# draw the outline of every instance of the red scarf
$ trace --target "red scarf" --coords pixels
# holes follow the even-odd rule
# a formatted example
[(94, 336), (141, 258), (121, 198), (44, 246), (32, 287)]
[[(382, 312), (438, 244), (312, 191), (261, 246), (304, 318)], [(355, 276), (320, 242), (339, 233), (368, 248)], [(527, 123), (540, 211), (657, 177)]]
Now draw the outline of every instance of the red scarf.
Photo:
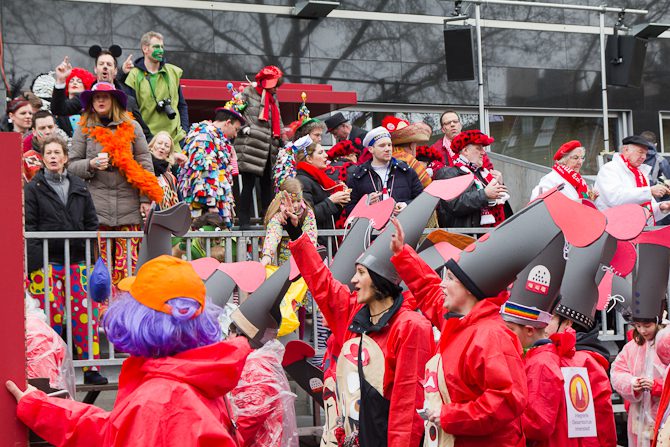
[[(474, 182), (477, 189), (484, 189), (494, 178), (488, 169), (481, 167), (479, 167), (472, 163), (462, 156), (458, 156), (454, 161), (454, 167), (466, 173), (472, 173), (474, 176)], [(501, 204), (497, 204), (493, 206), (485, 206), (480, 209), (481, 214), (480, 223), (481, 227), (493, 227), (497, 226), (504, 221), (505, 217), (504, 210), (504, 206)], [(476, 173), (478, 173), (484, 181), (482, 181)]]
[[(645, 176), (642, 171), (637, 168), (632, 166), (627, 159), (622, 156), (621, 158), (626, 166), (633, 174), (635, 178), (636, 187), (645, 187), (649, 186), (648, 180)], [(641, 204), (641, 205), (648, 210), (655, 225), (655, 220), (652, 205), (650, 200)]]
[(331, 194), (340, 191), (344, 190), (345, 186), (343, 183), (337, 183), (327, 176), (324, 170), (318, 168), (306, 162), (302, 161), (296, 165), (296, 170), (303, 170), (316, 180), (323, 189)]
[(579, 173), (570, 168), (563, 166), (559, 164), (554, 164), (553, 169), (555, 171), (569, 184), (573, 187), (582, 198), (588, 199), (588, 187), (583, 178)]
[(278, 138), (281, 136), (280, 119), (280, 114), (277, 102), (274, 96), (261, 87), (257, 85), (255, 88), (258, 94), (261, 95), (261, 106), (258, 118), (263, 121), (267, 121), (271, 120), (271, 126), (272, 136)]

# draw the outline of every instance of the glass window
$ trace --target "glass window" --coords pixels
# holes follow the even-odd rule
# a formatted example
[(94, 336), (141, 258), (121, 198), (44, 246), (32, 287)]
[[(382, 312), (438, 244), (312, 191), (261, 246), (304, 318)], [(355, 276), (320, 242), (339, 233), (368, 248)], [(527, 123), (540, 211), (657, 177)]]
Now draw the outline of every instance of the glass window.
[(661, 115), (662, 135), (661, 148), (662, 152), (670, 152), (670, 112), (663, 112)]
[[(490, 132), (495, 141), (491, 148), (493, 152), (549, 167), (553, 165), (553, 156), (557, 149), (564, 143), (571, 140), (579, 140), (586, 149), (586, 159), (581, 171), (585, 175), (595, 175), (598, 169), (597, 156), (602, 150), (603, 140), (602, 118), (596, 117), (536, 116), (501, 114), (489, 114), (489, 120)], [(609, 118), (610, 148), (617, 148), (617, 133), (616, 118)]]
[[(439, 139), (443, 138), (443, 132), (441, 128), (440, 117), (443, 112), (382, 112), (374, 111), (370, 112), (358, 111), (343, 111), (344, 116), (348, 118), (354, 125), (368, 130), (381, 125), (382, 120), (387, 116), (392, 115), (410, 122), (423, 122), (431, 126), (433, 132), (430, 141), (426, 144), (431, 145)], [(466, 113), (458, 112), (464, 130), (477, 129), (479, 120), (477, 113)]]

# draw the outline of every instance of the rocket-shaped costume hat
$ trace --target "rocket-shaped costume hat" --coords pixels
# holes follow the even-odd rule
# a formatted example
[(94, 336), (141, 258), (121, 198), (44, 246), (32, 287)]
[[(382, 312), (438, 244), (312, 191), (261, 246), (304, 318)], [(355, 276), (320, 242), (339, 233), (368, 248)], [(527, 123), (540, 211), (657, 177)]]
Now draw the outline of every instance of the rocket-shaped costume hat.
[(609, 209), (604, 212), (607, 222), (606, 231), (591, 245), (584, 247), (573, 246), (569, 248), (565, 272), (561, 288), (561, 299), (555, 310), (555, 313), (571, 320), (575, 323), (588, 330), (592, 328), (595, 323), (595, 315), (599, 298), (598, 287), (601, 265), (610, 265), (617, 250), (617, 241), (633, 239), (640, 234), (644, 227), (646, 219), (642, 208), (631, 205), (624, 205)]
[[(280, 304), (293, 281), (299, 278), (300, 273), (292, 258), (290, 258), (265, 280), (256, 291), (249, 296), (231, 315), (233, 322), (249, 339), (252, 346), (259, 347), (277, 336), (281, 321)], [(320, 255), (325, 259), (325, 250), (319, 250)]]
[(469, 236), (438, 229), (429, 233), (425, 239), (417, 250), (418, 254), (427, 265), (439, 274), (443, 269), (447, 261), (451, 259), (457, 260), (461, 251), (476, 241), (476, 239)]
[(632, 314), (633, 321), (648, 322), (660, 322), (662, 314), (664, 301), (666, 295), (670, 265), (670, 227), (666, 227), (659, 230), (645, 232), (636, 239), (638, 256), (633, 279)]
[(162, 255), (171, 255), (172, 251), (172, 236), (183, 236), (189, 231), (191, 223), (191, 216), (188, 204), (181, 202), (169, 208), (162, 210), (157, 210), (151, 209), (146, 219), (144, 230), (144, 237), (141, 243), (135, 270), (136, 273), (142, 265), (148, 261)]
[(381, 230), (388, 221), (393, 211), (395, 204), (393, 197), (371, 205), (367, 204), (367, 195), (365, 195), (359, 201), (348, 217), (346, 222), (353, 222), (329, 267), (334, 279), (344, 284), (348, 284), (353, 292), (353, 286), (350, 281), (354, 275), (356, 267), (355, 261), (368, 247), (372, 229)]
[(229, 301), (233, 293), (236, 286), (248, 293), (252, 293), (265, 281), (265, 269), (263, 265), (258, 262), (248, 261), (229, 263), (222, 263), (213, 258), (201, 258), (191, 262), (196, 272), (205, 283), (207, 295), (213, 303), (220, 307), (224, 307)]
[(510, 291), (510, 296), (508, 300), (501, 308), (501, 314), (504, 320), (509, 322), (541, 328), (546, 327), (551, 319), (551, 312), (556, 304), (565, 269), (566, 262), (564, 256), (565, 241), (562, 234), (558, 234), (541, 253), (532, 260), (519, 274)]
[[(409, 246), (416, 247), (430, 217), (440, 200), (449, 201), (458, 196), (469, 187), (474, 178), (471, 174), (450, 179), (434, 181), (399, 214), (398, 218), (405, 232), (405, 241)], [(395, 232), (395, 227), (389, 226), (382, 232), (372, 244), (355, 262), (364, 266), (394, 283), (398, 284), (402, 281), (390, 259), (393, 254), (390, 248), (391, 237)]]
[(504, 222), (493, 231), (483, 236), (462, 252), (458, 261), (449, 260), (446, 266), (476, 298), (481, 299), (494, 296), (505, 290), (521, 271), (561, 233), (568, 242), (576, 246), (587, 246), (599, 237), (605, 229), (606, 219), (601, 213), (594, 209), (586, 207), (567, 198), (555, 188), (539, 197), (511, 218)]

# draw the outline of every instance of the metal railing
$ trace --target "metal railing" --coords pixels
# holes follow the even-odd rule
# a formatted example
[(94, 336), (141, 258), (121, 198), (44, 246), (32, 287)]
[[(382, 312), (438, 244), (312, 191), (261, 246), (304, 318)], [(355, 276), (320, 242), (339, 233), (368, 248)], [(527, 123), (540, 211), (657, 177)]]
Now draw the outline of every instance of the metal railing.
[[(210, 256), (212, 247), (217, 243), (225, 248), (224, 261), (229, 262), (253, 260), (258, 261), (262, 247), (262, 239), (265, 235), (265, 230), (249, 230), (251, 231), (189, 232), (184, 237), (186, 248), (185, 258), (192, 260), (192, 246), (196, 238), (204, 242), (205, 256)], [(86, 273), (90, 276), (91, 268), (95, 263), (96, 247), (99, 232), (25, 232), (25, 240), (38, 239), (43, 241), (43, 257), (42, 268), (44, 272), (49, 272), (49, 240), (64, 240), (64, 259), (66, 267), (70, 265), (71, 255), (70, 242), (85, 240), (85, 260), (81, 263), (86, 266)], [(74, 360), (75, 368), (95, 366), (119, 366), (128, 355), (116, 353), (112, 344), (104, 336), (104, 330), (99, 330), (100, 359), (93, 359), (93, 330), (92, 326), (93, 316), (92, 306), (87, 305), (87, 314), (88, 360)], [(625, 322), (617, 312), (615, 317), (609, 316), (610, 322), (614, 317), (614, 327), (608, 325), (608, 314), (603, 310), (600, 314), (601, 326), (600, 340), (620, 341), (625, 339)], [(73, 352), (71, 285), (70, 268), (64, 268), (65, 279), (64, 283), (65, 295), (63, 327), (69, 350)], [(116, 231), (100, 232), (100, 239), (107, 242), (107, 250), (111, 251), (113, 239), (126, 239), (126, 257), (130, 249), (130, 238), (143, 238), (144, 232)], [(328, 240), (326, 245), (328, 261), (332, 260), (333, 254), (337, 246), (337, 238), (344, 235), (344, 230), (319, 230), (319, 237)], [(490, 231), (490, 228), (450, 228), (450, 232), (473, 235), (477, 237)], [(43, 308), (49, 322), (51, 310), (48, 304), (51, 291), (48, 274), (44, 274), (44, 299), (46, 303)], [(315, 349), (317, 342), (316, 324), (312, 324), (311, 330)], [(316, 321), (318, 308), (309, 295), (314, 313), (312, 322)], [(426, 229), (423, 234), (428, 234), (436, 229)], [(130, 262), (126, 274), (132, 274)], [(111, 272), (112, 266), (107, 262), (107, 267)], [(234, 244), (236, 249), (234, 257), (233, 248)], [(103, 346), (103, 337), (106, 342)]]

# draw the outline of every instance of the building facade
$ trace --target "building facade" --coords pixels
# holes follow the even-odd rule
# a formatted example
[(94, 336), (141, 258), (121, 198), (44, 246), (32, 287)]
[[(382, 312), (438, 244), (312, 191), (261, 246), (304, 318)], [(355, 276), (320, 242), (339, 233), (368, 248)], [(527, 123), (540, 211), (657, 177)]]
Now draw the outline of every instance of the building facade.
[[(36, 74), (53, 70), (68, 54), (74, 66), (92, 67), (87, 48), (94, 43), (106, 47), (113, 43), (124, 48), (120, 63), (130, 54), (140, 57), (139, 38), (145, 31), (156, 30), (165, 36), (167, 60), (183, 68), (185, 79), (252, 79), (257, 70), (267, 64), (277, 64), (285, 71), (287, 81), (298, 83), (330, 83), (337, 89), (357, 91), (359, 104), (349, 111), (360, 125), (375, 126), (387, 112), (400, 113), (413, 120), (421, 119), (433, 125), (435, 138), (440, 138), (439, 112), (448, 108), (462, 112), (466, 127), (479, 127), (477, 81), (447, 82), (442, 18), (452, 14), (455, 2), (438, 0), (342, 0), (339, 7), (324, 19), (297, 18), (290, 13), (295, 0), (235, 1), (174, 0), (125, 2), (90, 2), (75, 0), (2, 0), (1, 17), (4, 68), (8, 82), (24, 79), (27, 88)], [(491, 134), (496, 138), (492, 151), (548, 166), (555, 148), (568, 139), (579, 138), (589, 148), (585, 173), (596, 172), (596, 156), (603, 148), (598, 13), (556, 9), (485, 5), (481, 6), (486, 117)], [(622, 135), (649, 129), (665, 137), (664, 150), (670, 151), (670, 107), (668, 103), (670, 39), (661, 37), (648, 44), (641, 88), (609, 87), (611, 149)], [(625, 16), (625, 25), (641, 22), (670, 22), (670, 3), (647, 0), (615, 0), (610, 6), (650, 9), (646, 16)], [(601, 0), (564, 0), (568, 3), (598, 6)], [(617, 19), (616, 13), (605, 16), (609, 33)], [(463, 11), (474, 18), (474, 4), (463, 3)]]

